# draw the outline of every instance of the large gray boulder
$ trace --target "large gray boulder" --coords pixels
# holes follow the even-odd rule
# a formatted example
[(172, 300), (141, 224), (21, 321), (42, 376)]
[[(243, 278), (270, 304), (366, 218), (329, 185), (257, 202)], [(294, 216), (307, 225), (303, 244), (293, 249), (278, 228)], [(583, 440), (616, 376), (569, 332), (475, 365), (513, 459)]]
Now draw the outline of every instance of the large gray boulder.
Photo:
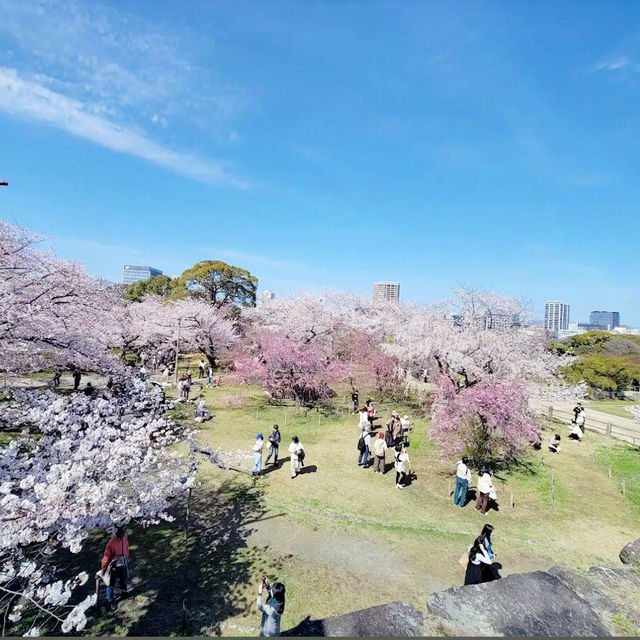
[(350, 637), (419, 637), (424, 635), (424, 616), (410, 604), (399, 602), (394, 602), (386, 604), (352, 612), (344, 615), (317, 620), (305, 619), (295, 627), (282, 633), (283, 636)]
[(620, 551), (619, 556), (622, 563), (627, 564), (640, 563), (640, 538), (632, 542), (629, 543)]
[(437, 617), (445, 632), (450, 635), (467, 636), (610, 636), (611, 634), (598, 615), (584, 599), (579, 596), (561, 580), (547, 572), (537, 571), (531, 573), (515, 574), (493, 582), (454, 588), (433, 594), (428, 598), (427, 605), (430, 613)]

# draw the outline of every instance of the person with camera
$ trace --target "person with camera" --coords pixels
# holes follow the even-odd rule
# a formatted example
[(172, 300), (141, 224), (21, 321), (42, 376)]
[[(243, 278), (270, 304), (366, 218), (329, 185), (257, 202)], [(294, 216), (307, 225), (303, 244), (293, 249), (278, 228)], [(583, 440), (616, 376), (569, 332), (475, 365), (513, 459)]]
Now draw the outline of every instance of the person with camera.
[[(262, 614), (260, 637), (272, 637), (280, 635), (281, 619), (285, 606), (285, 586), (279, 582), (274, 583), (272, 587), (268, 582), (264, 575), (258, 589), (257, 602), (257, 608)], [(266, 603), (264, 605), (261, 596), (266, 589), (268, 596)]]
[(294, 436), (288, 450), (290, 456), (291, 478), (295, 478), (300, 472), (304, 461), (305, 453), (304, 449), (297, 436)]

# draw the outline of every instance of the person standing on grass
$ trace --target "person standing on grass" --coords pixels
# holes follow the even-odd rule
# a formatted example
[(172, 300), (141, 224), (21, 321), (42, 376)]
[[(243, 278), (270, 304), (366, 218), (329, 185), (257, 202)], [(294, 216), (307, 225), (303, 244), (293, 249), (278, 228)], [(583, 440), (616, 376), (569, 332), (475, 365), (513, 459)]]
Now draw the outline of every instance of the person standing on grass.
[(201, 379), (205, 377), (205, 363), (204, 359), (201, 359), (198, 365), (199, 373), (198, 377)]
[(73, 373), (74, 389), (74, 390), (78, 390), (82, 375), (79, 370), (75, 369)]
[(351, 396), (352, 401), (353, 405), (352, 411), (353, 413), (357, 413), (359, 408), (359, 393), (357, 389), (354, 389), (354, 390)]
[(53, 381), (53, 388), (56, 389), (60, 386), (61, 375), (61, 371), (57, 368), (54, 372)]
[(207, 387), (210, 388), (213, 386), (213, 370), (211, 365), (209, 365), (207, 371)]
[(184, 381), (184, 394), (185, 400), (189, 400), (190, 391), (191, 387), (191, 375), (189, 371), (186, 378)]
[(253, 447), (254, 456), (253, 459), (254, 463), (253, 470), (253, 475), (260, 475), (262, 466), (262, 454), (264, 442), (263, 435), (262, 433), (258, 433)]
[(394, 431), (396, 431), (396, 426), (397, 412), (393, 411), (391, 416), (386, 424), (386, 431), (389, 435), (386, 437), (388, 446), (395, 446), (395, 440)]
[(400, 489), (404, 489), (406, 485), (406, 478), (410, 462), (408, 453), (405, 448), (398, 444), (395, 448), (395, 454), (394, 456), (395, 460), (396, 482), (396, 488)]
[(265, 466), (268, 465), (272, 455), (274, 455), (274, 466), (278, 464), (279, 445), (281, 441), (281, 434), (279, 430), (279, 426), (275, 424), (271, 433), (269, 437), (269, 451), (268, 456), (265, 463)]
[[(262, 614), (260, 637), (271, 637), (280, 636), (281, 622), (281, 617), (284, 611), (285, 605), (285, 587), (282, 583), (276, 582), (272, 587), (269, 584), (265, 575), (262, 580), (258, 589), (257, 602), (257, 608)], [(263, 605), (262, 596), (264, 589), (268, 594), (267, 602)]]
[(384, 438), (384, 435), (381, 431), (378, 438), (376, 438), (373, 446), (374, 460), (374, 473), (385, 474), (385, 460), (387, 445)]
[(584, 409), (577, 414), (575, 423), (580, 429), (583, 434), (584, 434), (585, 428), (585, 418)]
[(485, 467), (480, 472), (478, 480), (478, 495), (475, 506), (475, 509), (480, 511), (481, 515), (485, 515), (488, 505), (491, 492), (496, 492), (492, 482), (491, 475)]
[(304, 455), (304, 450), (297, 436), (294, 436), (291, 443), (288, 448), (290, 456), (291, 478), (295, 478), (300, 472)]
[(455, 489), (453, 499), (454, 504), (463, 507), (466, 505), (466, 498), (468, 489), (471, 482), (471, 471), (469, 467), (469, 461), (467, 457), (463, 457), (462, 460), (458, 461), (456, 468)]
[(358, 465), (361, 466), (366, 467), (367, 465), (370, 452), (371, 438), (370, 431), (366, 430), (361, 431), (360, 438), (358, 442), (358, 449), (360, 453), (358, 460)]
[(403, 429), (401, 420), (397, 411), (392, 412), (394, 413), (393, 431), (394, 445), (400, 444), (404, 445), (403, 438)]
[[(110, 609), (114, 609), (114, 588), (117, 581), (122, 592), (127, 593), (127, 587), (129, 556), (129, 543), (125, 527), (120, 525), (117, 529), (115, 534), (106, 546), (101, 562), (101, 577), (107, 581), (108, 585), (106, 591), (107, 602)], [(107, 572), (109, 573), (108, 581), (106, 577)]]
[(371, 399), (366, 400), (366, 409), (370, 426), (372, 428), (373, 428), (376, 412), (373, 403)]
[(359, 420), (358, 424), (361, 431), (370, 431), (371, 427), (368, 417), (368, 413), (365, 407), (361, 407), (359, 414)]
[(484, 581), (483, 578), (484, 578), (481, 564), (487, 565), (491, 565), (492, 561), (483, 544), (479, 543), (479, 538), (477, 538), (469, 550), (468, 555), (468, 562), (466, 570), (464, 585), (480, 584)]
[(574, 414), (574, 422), (576, 422), (579, 414), (584, 411), (584, 409), (581, 403), (579, 401), (576, 406), (575, 406), (573, 410)]

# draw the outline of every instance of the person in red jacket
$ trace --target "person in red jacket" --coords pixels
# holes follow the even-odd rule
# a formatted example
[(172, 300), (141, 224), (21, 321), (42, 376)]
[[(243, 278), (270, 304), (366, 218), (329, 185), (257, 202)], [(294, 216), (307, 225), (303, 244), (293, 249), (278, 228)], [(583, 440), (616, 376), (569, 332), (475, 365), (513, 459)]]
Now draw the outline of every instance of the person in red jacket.
[(107, 600), (110, 608), (113, 608), (114, 587), (117, 580), (122, 592), (127, 592), (128, 567), (129, 557), (129, 543), (124, 525), (117, 528), (115, 534), (107, 544), (101, 563), (101, 569), (103, 576), (110, 566), (109, 582), (106, 590)]

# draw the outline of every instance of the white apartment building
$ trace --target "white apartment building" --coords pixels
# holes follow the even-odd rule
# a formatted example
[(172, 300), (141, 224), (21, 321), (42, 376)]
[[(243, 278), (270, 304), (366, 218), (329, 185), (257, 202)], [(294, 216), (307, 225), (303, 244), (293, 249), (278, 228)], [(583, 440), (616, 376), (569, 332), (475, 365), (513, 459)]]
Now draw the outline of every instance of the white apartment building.
[(570, 307), (569, 305), (559, 301), (549, 301), (545, 303), (544, 329), (555, 335), (562, 331), (567, 331), (569, 326), (569, 317)]
[(373, 287), (373, 302), (379, 302), (388, 301), (395, 302), (399, 302), (399, 297), (400, 283), (394, 282), (378, 281), (380, 282), (374, 282)]

